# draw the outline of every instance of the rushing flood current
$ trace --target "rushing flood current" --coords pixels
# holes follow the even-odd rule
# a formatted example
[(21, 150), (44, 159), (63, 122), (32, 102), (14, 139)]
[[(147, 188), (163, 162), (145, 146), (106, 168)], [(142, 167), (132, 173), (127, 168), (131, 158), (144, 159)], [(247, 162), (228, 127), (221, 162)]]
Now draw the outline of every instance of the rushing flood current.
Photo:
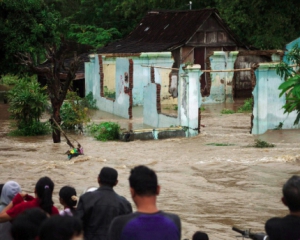
[[(85, 155), (68, 160), (65, 153), (68, 147), (63, 136), (61, 144), (53, 144), (51, 136), (33, 137), (8, 137), (9, 123), (7, 110), (8, 105), (0, 104), (0, 172), (0, 182), (4, 184), (8, 180), (14, 180), (20, 183), (24, 191), (32, 193), (36, 182), (39, 178), (46, 175), (51, 177), (55, 183), (54, 199), (56, 206), (60, 207), (58, 199), (58, 190), (65, 185), (73, 185), (79, 194), (88, 186), (97, 186), (96, 181), (99, 170), (104, 166), (110, 166), (116, 168), (119, 173), (119, 183), (114, 190), (130, 199), (128, 181), (129, 172), (132, 167), (139, 164), (144, 164), (156, 170), (162, 190), (157, 202), (160, 209), (178, 214), (182, 222), (182, 239), (190, 239), (196, 230), (206, 231), (211, 239), (235, 239), (236, 233), (230, 229), (234, 225), (243, 228), (250, 228), (254, 231), (264, 231), (264, 224), (267, 219), (273, 216), (282, 216), (287, 214), (287, 210), (280, 201), (282, 184), (293, 174), (300, 174), (299, 162), (300, 158), (299, 130), (272, 130), (258, 138), (275, 144), (275, 148), (261, 149), (251, 147), (254, 143), (255, 136), (249, 134), (250, 126), (250, 114), (243, 113), (227, 115), (220, 115), (220, 106), (208, 105), (202, 115), (202, 124), (206, 125), (201, 130), (201, 134), (192, 138), (182, 138), (152, 141), (112, 142), (99, 142), (88, 136), (83, 135), (69, 134), (70, 138), (75, 139), (84, 147)], [(125, 128), (144, 127), (140, 118), (129, 121), (113, 117)], [(93, 122), (111, 120), (112, 115), (107, 114), (97, 111), (92, 114)], [(216, 146), (218, 144), (227, 146)]]

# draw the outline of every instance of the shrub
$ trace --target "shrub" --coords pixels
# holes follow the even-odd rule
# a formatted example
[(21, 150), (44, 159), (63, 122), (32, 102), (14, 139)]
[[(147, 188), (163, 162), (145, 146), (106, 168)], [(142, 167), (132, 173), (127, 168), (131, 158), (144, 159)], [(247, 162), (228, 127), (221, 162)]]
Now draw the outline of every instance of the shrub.
[(26, 77), (19, 80), (17, 84), (8, 92), (7, 96), (10, 104), (9, 111), (11, 114), (11, 118), (16, 121), (14, 125), (17, 129), (17, 131), (14, 131), (14, 135), (20, 135), (24, 136), (31, 135), (38, 135), (48, 133), (48, 129), (47, 124), (40, 123), (40, 118), (42, 114), (45, 110), (47, 105), (47, 96), (45, 88), (41, 88), (38, 82)]
[(92, 136), (93, 136), (98, 140), (103, 141), (114, 140), (119, 138), (119, 135), (120, 125), (116, 123), (112, 122), (103, 122), (99, 124), (97, 124), (93, 123), (87, 126), (88, 131), (90, 132)]
[(251, 112), (253, 108), (253, 98), (248, 98), (250, 99), (246, 99), (244, 102), (243, 106), (240, 107), (237, 112), (239, 113), (246, 112)]
[(224, 108), (221, 112), (221, 114), (231, 114), (235, 113), (233, 110)]
[(275, 146), (275, 145), (262, 140), (256, 139), (255, 138), (255, 142), (254, 147), (259, 148), (270, 148)]
[(77, 92), (70, 92), (70, 90), (67, 94), (67, 98), (66, 96), (67, 101), (64, 102), (60, 110), (60, 115), (62, 120), (62, 124), (61, 127), (67, 129), (73, 129), (76, 127), (81, 127), (83, 123), (87, 123), (90, 120), (88, 116), (88, 110), (87, 108), (82, 106), (81, 103), (81, 98), (75, 93)]
[(45, 123), (38, 121), (33, 121), (30, 125), (26, 124), (16, 129), (11, 131), (9, 134), (11, 136), (29, 136), (44, 135), (49, 134), (51, 131), (51, 127), (49, 122), (45, 122)]
[(81, 104), (82, 106), (87, 108), (90, 109), (98, 109), (98, 107), (96, 105), (96, 99), (93, 98), (93, 96), (92, 92), (88, 92), (90, 93), (86, 95), (85, 98), (84, 97), (81, 101)]

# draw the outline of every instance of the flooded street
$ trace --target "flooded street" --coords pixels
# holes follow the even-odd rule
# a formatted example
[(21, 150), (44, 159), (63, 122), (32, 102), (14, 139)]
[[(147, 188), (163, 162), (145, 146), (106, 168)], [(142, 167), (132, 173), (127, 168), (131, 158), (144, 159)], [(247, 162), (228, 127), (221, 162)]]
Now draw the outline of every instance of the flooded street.
[[(65, 185), (71, 185), (76, 188), (78, 195), (88, 186), (97, 186), (97, 176), (102, 166), (110, 166), (116, 168), (119, 173), (119, 183), (115, 189), (119, 194), (123, 195), (133, 203), (129, 194), (128, 179), (130, 168), (143, 163), (157, 171), (159, 181), (162, 188), (158, 201), (160, 209), (178, 214), (182, 222), (182, 239), (190, 239), (195, 231), (206, 231), (211, 239), (235, 239), (236, 233), (230, 229), (234, 225), (243, 228), (250, 228), (254, 231), (264, 231), (264, 224), (267, 219), (273, 216), (282, 216), (287, 214), (287, 210), (280, 201), (282, 184), (293, 174), (300, 174), (300, 130), (274, 130), (260, 136), (260, 139), (273, 143), (276, 147), (261, 149), (252, 147), (257, 136), (249, 135), (251, 114), (241, 113), (225, 115), (219, 113), (224, 106), (207, 105), (202, 113), (202, 123), (206, 127), (201, 129), (201, 134), (192, 138), (182, 138), (150, 141), (114, 142), (99, 142), (89, 136), (70, 134), (70, 137), (78, 140), (84, 148), (85, 155), (67, 160), (65, 153), (68, 147), (63, 136), (61, 144), (52, 144), (51, 135), (38, 137), (8, 137), (9, 123), (7, 110), (8, 105), (0, 104), (0, 184), (10, 180), (16, 180), (26, 192), (33, 193), (35, 182), (41, 177), (47, 175), (55, 182), (54, 200), (57, 207), (61, 208), (58, 201), (58, 190)], [(140, 118), (136, 118), (130, 121), (122, 119), (114, 118), (124, 128), (149, 127), (143, 125)], [(98, 111), (93, 113), (92, 118), (94, 122), (111, 120), (111, 115)]]

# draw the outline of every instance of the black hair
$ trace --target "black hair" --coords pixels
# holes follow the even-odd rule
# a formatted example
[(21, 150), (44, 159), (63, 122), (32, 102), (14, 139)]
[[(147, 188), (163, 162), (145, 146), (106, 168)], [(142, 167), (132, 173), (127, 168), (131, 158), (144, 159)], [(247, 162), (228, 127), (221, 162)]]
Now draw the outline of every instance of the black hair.
[(39, 235), (39, 240), (69, 240), (74, 236), (79, 236), (82, 232), (83, 230), (81, 222), (78, 218), (70, 216), (64, 216), (56, 215), (49, 218), (45, 221), (43, 223), (40, 228)]
[(54, 187), (54, 184), (52, 180), (48, 177), (43, 177), (39, 179), (35, 187), (37, 196), (40, 200), (39, 205), (44, 211), (50, 214), (52, 214), (52, 210), (53, 204), (52, 195)]
[(0, 197), (1, 195), (4, 184), (0, 184)]
[(116, 184), (118, 177), (118, 173), (116, 169), (109, 167), (103, 167), (100, 172), (98, 176), (100, 180), (100, 184), (103, 185), (109, 186), (110, 187), (114, 187)]
[(39, 208), (32, 208), (26, 210), (17, 216), (13, 222), (12, 221), (11, 234), (14, 240), (34, 240), (38, 236), (38, 232), (39, 228), (43, 221), (47, 219), (47, 216), (45, 212)]
[(136, 193), (137, 194), (143, 196), (149, 196), (156, 195), (157, 193), (158, 182), (156, 173), (151, 169), (145, 166), (140, 165), (132, 169), (130, 174), (129, 181), (130, 187), (134, 189)]
[(198, 231), (196, 232), (195, 232), (192, 238), (192, 240), (209, 240), (209, 238), (207, 234), (203, 232), (199, 231)]
[(286, 183), (285, 183), (282, 190), (286, 205), (288, 206), (289, 210), (293, 212), (298, 211), (300, 211), (300, 176), (293, 175)]
[(77, 194), (75, 188), (74, 188), (70, 186), (65, 186), (61, 188), (59, 192), (59, 196), (71, 210), (74, 210), (77, 203)]

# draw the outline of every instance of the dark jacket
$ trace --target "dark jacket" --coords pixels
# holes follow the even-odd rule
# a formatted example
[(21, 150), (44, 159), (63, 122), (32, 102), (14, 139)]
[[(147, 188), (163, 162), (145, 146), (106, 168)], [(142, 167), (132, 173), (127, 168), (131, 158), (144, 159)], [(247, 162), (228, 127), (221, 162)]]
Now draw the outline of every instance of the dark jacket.
[(130, 203), (123, 197), (117, 194), (111, 187), (106, 186), (102, 186), (93, 192), (87, 192), (81, 196), (78, 205), (76, 215), (78, 217), (82, 220), (83, 224), (84, 234), (85, 240), (106, 240), (109, 226), (113, 219), (118, 216), (128, 214), (132, 212), (132, 208)]

